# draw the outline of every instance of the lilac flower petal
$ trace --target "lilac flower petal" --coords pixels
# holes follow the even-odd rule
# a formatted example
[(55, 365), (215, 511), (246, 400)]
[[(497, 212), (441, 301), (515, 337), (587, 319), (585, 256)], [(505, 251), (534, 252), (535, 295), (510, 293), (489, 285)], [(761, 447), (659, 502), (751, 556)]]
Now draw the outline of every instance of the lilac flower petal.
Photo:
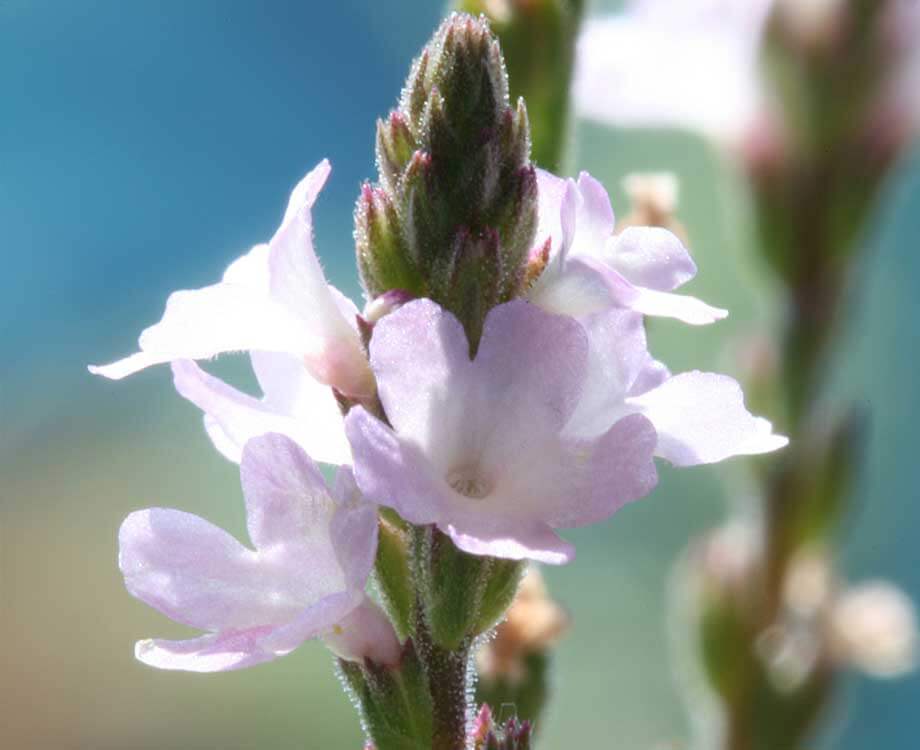
[(323, 640), (330, 649), (341, 658), (360, 662), (366, 658), (379, 665), (395, 666), (399, 663), (402, 649), (393, 627), (386, 615), (375, 603), (365, 596), (362, 603), (352, 611), (323, 636)]
[(162, 320), (145, 330), (139, 340), (140, 352), (106, 366), (89, 366), (92, 373), (115, 379), (119, 379), (152, 365), (178, 359), (200, 359), (212, 357), (220, 353), (245, 350), (260, 350), (298, 353), (302, 350), (303, 326), (289, 312), (272, 301), (261, 287), (259, 278), (253, 278), (252, 283), (241, 281), (241, 269), (258, 265), (262, 250), (257, 247), (249, 255), (236, 261), (227, 269), (230, 279), (201, 289), (180, 291), (170, 294)]
[(661, 385), (671, 377), (671, 372), (663, 362), (652, 359), (650, 355), (645, 364), (637, 375), (629, 391), (629, 396), (632, 397), (641, 395)]
[(693, 371), (672, 377), (662, 385), (629, 401), (630, 405), (649, 418), (654, 425), (659, 437), (656, 454), (679, 466), (685, 466), (717, 462), (734, 455), (745, 455), (769, 452), (785, 446), (789, 441), (785, 436), (773, 434), (769, 421), (752, 416), (744, 407), (742, 390), (735, 380), (723, 375)]
[[(616, 298), (621, 305), (650, 316), (674, 318), (690, 325), (706, 325), (725, 318), (729, 314), (726, 310), (713, 307), (694, 297), (663, 292), (631, 285), (632, 284), (612, 283), (611, 287), (615, 292)], [(617, 274), (612, 269), (610, 274)]]
[[(622, 296), (632, 294), (631, 287), (618, 294), (616, 289), (611, 288), (611, 272), (596, 261), (582, 256), (568, 258), (564, 266), (549, 266), (527, 293), (527, 299), (547, 312), (581, 318), (607, 309), (617, 303), (617, 299)], [(621, 285), (628, 284), (622, 279)]]
[(563, 246), (563, 229), (561, 221), (563, 202), (569, 189), (570, 181), (556, 176), (545, 170), (537, 169), (538, 209), (538, 225), (535, 237), (536, 246), (541, 248), (548, 238), (551, 240), (551, 247), (553, 251), (557, 251)]
[(352, 468), (348, 466), (340, 466), (336, 475), (335, 486), (335, 496), (339, 507), (334, 516), (330, 528), (330, 537), (340, 565), (344, 573), (347, 587), (356, 590), (362, 590), (373, 568), (376, 556), (378, 529), (377, 507), (364, 499), (355, 481)]
[(268, 361), (282, 365), (292, 378), (284, 393), (274, 390), (275, 402), (269, 399), (259, 400), (239, 391), (207, 373), (191, 360), (179, 360), (171, 363), (177, 392), (203, 410), (209, 418), (207, 428), (218, 449), (230, 460), (239, 462), (243, 447), (250, 438), (272, 432), (288, 435), (319, 461), (336, 464), (350, 462), (350, 453), (345, 437), (342, 417), (331, 389), (310, 378), (296, 359), (286, 355), (263, 354), (259, 359), (264, 376)]
[(434, 523), (445, 512), (450, 502), (448, 486), (442, 477), (436, 475), (429, 460), (410, 438), (403, 439), (360, 406), (351, 410), (346, 418), (346, 432), (357, 459), (354, 468), (355, 478), (361, 490), (370, 502), (395, 508), (404, 519), (416, 524)]
[[(280, 434), (267, 434), (250, 440), (245, 446), (240, 467), (240, 479), (247, 507), (247, 526), (250, 538), (259, 551), (278, 546), (300, 549), (313, 546), (314, 537), (321, 539), (327, 536), (336, 505), (317, 466), (295, 442)], [(326, 541), (319, 546), (322, 551), (330, 545)]]
[[(456, 426), (462, 422), (471, 400), (472, 368), (468, 343), (461, 325), (454, 317), (429, 300), (417, 300), (384, 317), (376, 326), (370, 346), (371, 364), (378, 381), (379, 394), (390, 421), (400, 436), (415, 443), (427, 453), (435, 465), (442, 464), (438, 456), (454, 452), (453, 441), (459, 438)], [(356, 467), (360, 475), (360, 461)]]
[(476, 437), (478, 448), (490, 460), (503, 460), (502, 456), (526, 450), (529, 436), (559, 433), (572, 414), (581, 396), (588, 353), (588, 340), (584, 330), (574, 319), (550, 314), (522, 300), (515, 300), (492, 309), (486, 319), (473, 370), (476, 380), (475, 403), (468, 403), (463, 428)]
[[(657, 436), (649, 419), (633, 414), (621, 419), (597, 437), (572, 437), (549, 442), (530, 454), (522, 452), (515, 458), (509, 460), (497, 482), (496, 495), (500, 495), (505, 507), (495, 511), (511, 518), (539, 518), (555, 528), (567, 528), (580, 526), (606, 519), (625, 504), (648, 494), (658, 481), (653, 459)], [(479, 520), (470, 518), (467, 531)]]
[(484, 515), (484, 523), (477, 528), (475, 534), (465, 533), (452, 524), (444, 524), (441, 529), (449, 535), (458, 548), (471, 554), (491, 556), (516, 560), (529, 559), (548, 564), (559, 565), (567, 563), (574, 559), (575, 553), (573, 545), (563, 539), (547, 524), (538, 522), (526, 523), (510, 523), (505, 519), (498, 517), (492, 519)]
[(271, 625), (247, 630), (212, 633), (188, 640), (170, 640), (154, 639), (139, 641), (135, 647), (135, 657), (140, 661), (155, 668), (206, 673), (235, 670), (257, 665), (282, 656), (285, 652), (274, 652), (264, 649), (259, 641), (272, 630)]
[(566, 434), (582, 437), (596, 436), (605, 433), (616, 420), (631, 412), (623, 405), (641, 375), (647, 378), (658, 377), (648, 371), (655, 366), (648, 352), (643, 315), (624, 308), (612, 308), (603, 312), (586, 316), (580, 319), (590, 342), (588, 361), (585, 370), (585, 381), (581, 398), (565, 429)]
[(178, 622), (206, 630), (242, 630), (288, 620), (302, 610), (300, 593), (292, 582), (263, 565), (257, 555), (221, 529), (194, 515), (171, 509), (153, 508), (130, 514), (122, 524), (119, 534), (119, 564), (130, 594)]
[(162, 669), (202, 672), (228, 671), (245, 668), (269, 661), (289, 653), (305, 641), (319, 636), (335, 627), (339, 622), (347, 619), (349, 615), (365, 598), (362, 592), (343, 592), (325, 598), (303, 611), (290, 623), (252, 627), (244, 630), (226, 630), (201, 636), (193, 639), (177, 641), (154, 639), (139, 641), (135, 648), (135, 657), (147, 665)]
[(680, 239), (670, 231), (657, 227), (628, 227), (605, 246), (604, 259), (634, 285), (664, 292), (670, 291), (694, 278), (697, 268)]
[(551, 520), (554, 526), (570, 528), (596, 523), (609, 517), (625, 505), (648, 495), (657, 484), (657, 473), (653, 459), (657, 435), (652, 423), (641, 415), (633, 414), (620, 419), (604, 434), (598, 438), (589, 440), (573, 440), (567, 444), (569, 481), (572, 485), (565, 503), (557, 501), (557, 509)]
[(593, 254), (607, 243), (613, 233), (615, 221), (614, 213), (607, 192), (601, 183), (583, 170), (579, 176), (577, 183), (577, 211), (576, 220), (577, 234), (573, 242), (572, 254), (584, 253)]
[(305, 330), (302, 348), (307, 366), (318, 379), (350, 395), (361, 397), (373, 395), (373, 384), (358, 335), (350, 321), (342, 315), (338, 301), (328, 285), (313, 246), (312, 206), (330, 171), (329, 162), (324, 160), (295, 187), (284, 221), (270, 242), (269, 260), (271, 296), (284, 307), (300, 317)]

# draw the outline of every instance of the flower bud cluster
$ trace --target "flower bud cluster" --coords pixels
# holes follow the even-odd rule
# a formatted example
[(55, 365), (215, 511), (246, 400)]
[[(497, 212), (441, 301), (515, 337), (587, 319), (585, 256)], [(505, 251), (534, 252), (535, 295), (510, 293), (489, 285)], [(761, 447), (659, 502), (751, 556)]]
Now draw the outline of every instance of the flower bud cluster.
[(358, 264), (367, 294), (372, 298), (395, 288), (434, 300), (459, 317), (475, 340), (488, 309), (521, 293), (524, 267), (532, 243), (537, 219), (536, 173), (529, 160), (530, 136), (524, 100), (509, 104), (507, 75), (499, 45), (484, 21), (455, 13), (444, 24), (413, 65), (397, 109), (377, 125), (378, 184), (364, 186), (355, 213), (355, 235)]

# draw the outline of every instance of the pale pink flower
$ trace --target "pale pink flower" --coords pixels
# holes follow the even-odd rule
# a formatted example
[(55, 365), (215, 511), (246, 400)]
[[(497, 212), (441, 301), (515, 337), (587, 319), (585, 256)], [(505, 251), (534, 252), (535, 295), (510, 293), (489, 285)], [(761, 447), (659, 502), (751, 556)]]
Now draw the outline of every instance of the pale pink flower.
[(429, 300), (417, 300), (388, 315), (377, 324), (370, 347), (371, 365), (377, 378), (380, 397), (392, 429), (362, 408), (352, 409), (345, 425), (356, 459), (354, 477), (368, 500), (395, 508), (405, 519), (416, 524), (435, 524), (466, 552), (515, 559), (529, 558), (559, 565), (573, 558), (573, 547), (556, 534), (555, 529), (586, 525), (605, 519), (626, 503), (646, 495), (658, 480), (651, 455), (657, 439), (649, 420), (638, 413), (608, 423), (605, 429), (587, 438), (564, 434), (583, 391), (589, 353), (586, 332), (576, 320), (548, 313), (520, 299), (493, 308), (487, 316), (476, 356), (471, 360), (465, 330), (453, 316)]
[(274, 434), (258, 437), (245, 444), (240, 471), (246, 504), (248, 533), (255, 549), (247, 548), (229, 534), (197, 516), (176, 510), (153, 508), (130, 514), (119, 532), (119, 562), (129, 593), (180, 623), (207, 631), (203, 636), (183, 641), (149, 640), (136, 644), (137, 659), (157, 668), (209, 672), (243, 668), (285, 655), (309, 638), (320, 637), (342, 658), (392, 664), (399, 660), (400, 643), (385, 616), (363, 591), (374, 562), (377, 539), (376, 508), (362, 499), (348, 467), (340, 467), (334, 489), (330, 491), (313, 461), (291, 439)]
[[(324, 160), (295, 187), (282, 223), (269, 243), (257, 246), (230, 265), (219, 283), (199, 289), (176, 292), (169, 297), (162, 320), (141, 333), (138, 353), (108, 365), (89, 367), (92, 372), (117, 380), (156, 363), (171, 362), (177, 390), (206, 413), (206, 426), (217, 447), (232, 460), (239, 460), (243, 444), (252, 437), (272, 431), (289, 435), (318, 460), (337, 464), (350, 461), (341, 418), (332, 388), (356, 399), (373, 397), (375, 386), (356, 326), (357, 307), (327, 283), (313, 247), (311, 209), (331, 169)], [(265, 395), (263, 399), (253, 398), (208, 375), (194, 361), (233, 351), (250, 351), (254, 370)]]
[(696, 276), (696, 266), (680, 240), (674, 233), (659, 227), (629, 227), (614, 237), (614, 214), (606, 191), (600, 183), (584, 171), (577, 180), (560, 178), (538, 169), (539, 221), (536, 238), (538, 253), (547, 241), (551, 242), (549, 263), (526, 295), (531, 301), (549, 311), (578, 317), (613, 307), (628, 308), (647, 315), (671, 317), (695, 325), (708, 324), (727, 316), (727, 311), (710, 306), (691, 296), (678, 295), (670, 292)]
[(589, 340), (589, 353), (581, 399), (566, 428), (566, 434), (587, 438), (602, 434), (609, 425), (632, 414), (642, 414), (653, 424), (656, 434), (655, 455), (677, 466), (688, 466), (718, 462), (733, 456), (760, 454), (776, 450), (788, 444), (788, 438), (773, 433), (771, 422), (750, 414), (745, 407), (741, 387), (734, 379), (722, 374), (693, 371), (672, 375), (667, 368), (648, 353), (644, 326), (640, 315), (631, 310), (613, 309), (580, 318)]

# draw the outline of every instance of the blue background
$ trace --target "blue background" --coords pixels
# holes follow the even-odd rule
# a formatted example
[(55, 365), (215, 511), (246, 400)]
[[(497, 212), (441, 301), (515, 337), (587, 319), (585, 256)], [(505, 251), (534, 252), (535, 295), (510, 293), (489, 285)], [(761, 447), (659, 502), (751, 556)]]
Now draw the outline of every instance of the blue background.
[[(359, 748), (360, 732), (322, 646), (311, 643), (283, 660), (248, 671), (210, 676), (155, 672), (132, 660), (134, 639), (187, 633), (128, 596), (117, 571), (116, 529), (128, 511), (156, 504), (180, 507), (244, 534), (237, 470), (214, 452), (201, 429), (199, 411), (174, 395), (166, 368), (156, 368), (119, 384), (90, 377), (84, 366), (130, 353), (139, 330), (159, 318), (168, 291), (210, 284), (233, 258), (272, 234), (294, 183), (321, 158), (330, 157), (335, 171), (316, 208), (317, 244), (331, 281), (357, 298), (350, 215), (362, 179), (373, 177), (373, 122), (394, 104), (411, 59), (432, 32), (443, 10), (434, 2), (289, 2), (58, 0), (1, 0), (0, 5), (0, 620), (0, 740), (9, 748)], [(555, 704), (546, 722), (544, 747), (685, 748), (688, 726), (670, 670), (666, 611), (669, 571), (690, 537), (713, 524), (748, 491), (743, 460), (682, 472), (663, 467), (660, 490), (607, 523), (570, 534), (579, 549), (575, 564), (547, 571), (549, 584), (574, 615), (574, 631), (558, 650)], [(836, 394), (864, 402), (873, 412), (869, 450), (844, 548), (845, 567), (854, 578), (889, 576), (920, 599), (915, 537), (920, 508), (916, 477), (920, 296), (920, 166), (916, 159), (890, 181), (871, 229), (834, 372)], [(682, 180), (681, 211), (701, 273), (689, 291), (733, 312), (729, 321), (703, 330), (658, 322), (651, 331), (654, 352), (676, 370), (707, 367), (739, 375), (737, 348), (775, 319), (769, 276), (753, 254), (747, 197), (737, 174), (697, 140), (686, 135), (621, 133), (580, 124), (572, 164), (601, 177), (624, 214), (620, 178), (632, 169), (672, 169)], [(824, 742), (848, 750), (914, 747), (918, 678), (886, 684), (852, 677), (843, 689)], [(218, 363), (230, 377), (243, 377), (239, 365)]]

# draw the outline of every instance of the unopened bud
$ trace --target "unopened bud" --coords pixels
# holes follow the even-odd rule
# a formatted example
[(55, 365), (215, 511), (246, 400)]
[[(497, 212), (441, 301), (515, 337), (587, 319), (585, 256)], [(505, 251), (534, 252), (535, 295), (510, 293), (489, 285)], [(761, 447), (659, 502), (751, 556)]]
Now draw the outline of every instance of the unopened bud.
[(355, 212), (355, 243), (359, 270), (366, 289), (372, 297), (391, 289), (417, 289), (419, 285), (419, 274), (407, 250), (407, 244), (396, 208), (390, 196), (385, 190), (364, 184)]
[(617, 234), (631, 226), (655, 226), (667, 229), (679, 236), (681, 240), (686, 241), (686, 233), (684, 227), (675, 217), (679, 194), (679, 183), (675, 174), (668, 172), (656, 172), (654, 173), (633, 173), (626, 176), (622, 184), (631, 204), (629, 214), (617, 224)]
[(403, 114), (394, 110), (386, 120), (378, 120), (376, 148), (377, 154), (377, 166), (382, 185), (391, 192), (395, 191), (406, 167), (417, 147), (417, 143)]
[(583, 0), (455, 0), (454, 5), (457, 9), (474, 14), (485, 14), (502, 44), (507, 62), (512, 98), (523, 97), (528, 103), (534, 136), (533, 158), (536, 163), (552, 172), (558, 172), (567, 135), (569, 91), (575, 42), (584, 5)]
[(873, 676), (885, 678), (895, 677), (910, 671), (917, 665), (917, 621), (913, 604), (901, 590), (886, 582), (880, 581), (860, 585), (844, 593), (834, 605), (831, 620), (832, 652), (840, 661), (852, 665)]
[(526, 264), (537, 223), (536, 173), (529, 160), (530, 140), (527, 113), (522, 101), (514, 107), (509, 106), (507, 77), (499, 44), (483, 19), (455, 13), (446, 19), (413, 65), (396, 111), (377, 125), (377, 151), (379, 186), (364, 189), (356, 211), (356, 240), (363, 281), (371, 298), (397, 287), (417, 297), (428, 297), (453, 312), (464, 324), (473, 349), (477, 346), (483, 319), (490, 308), (521, 293)]

